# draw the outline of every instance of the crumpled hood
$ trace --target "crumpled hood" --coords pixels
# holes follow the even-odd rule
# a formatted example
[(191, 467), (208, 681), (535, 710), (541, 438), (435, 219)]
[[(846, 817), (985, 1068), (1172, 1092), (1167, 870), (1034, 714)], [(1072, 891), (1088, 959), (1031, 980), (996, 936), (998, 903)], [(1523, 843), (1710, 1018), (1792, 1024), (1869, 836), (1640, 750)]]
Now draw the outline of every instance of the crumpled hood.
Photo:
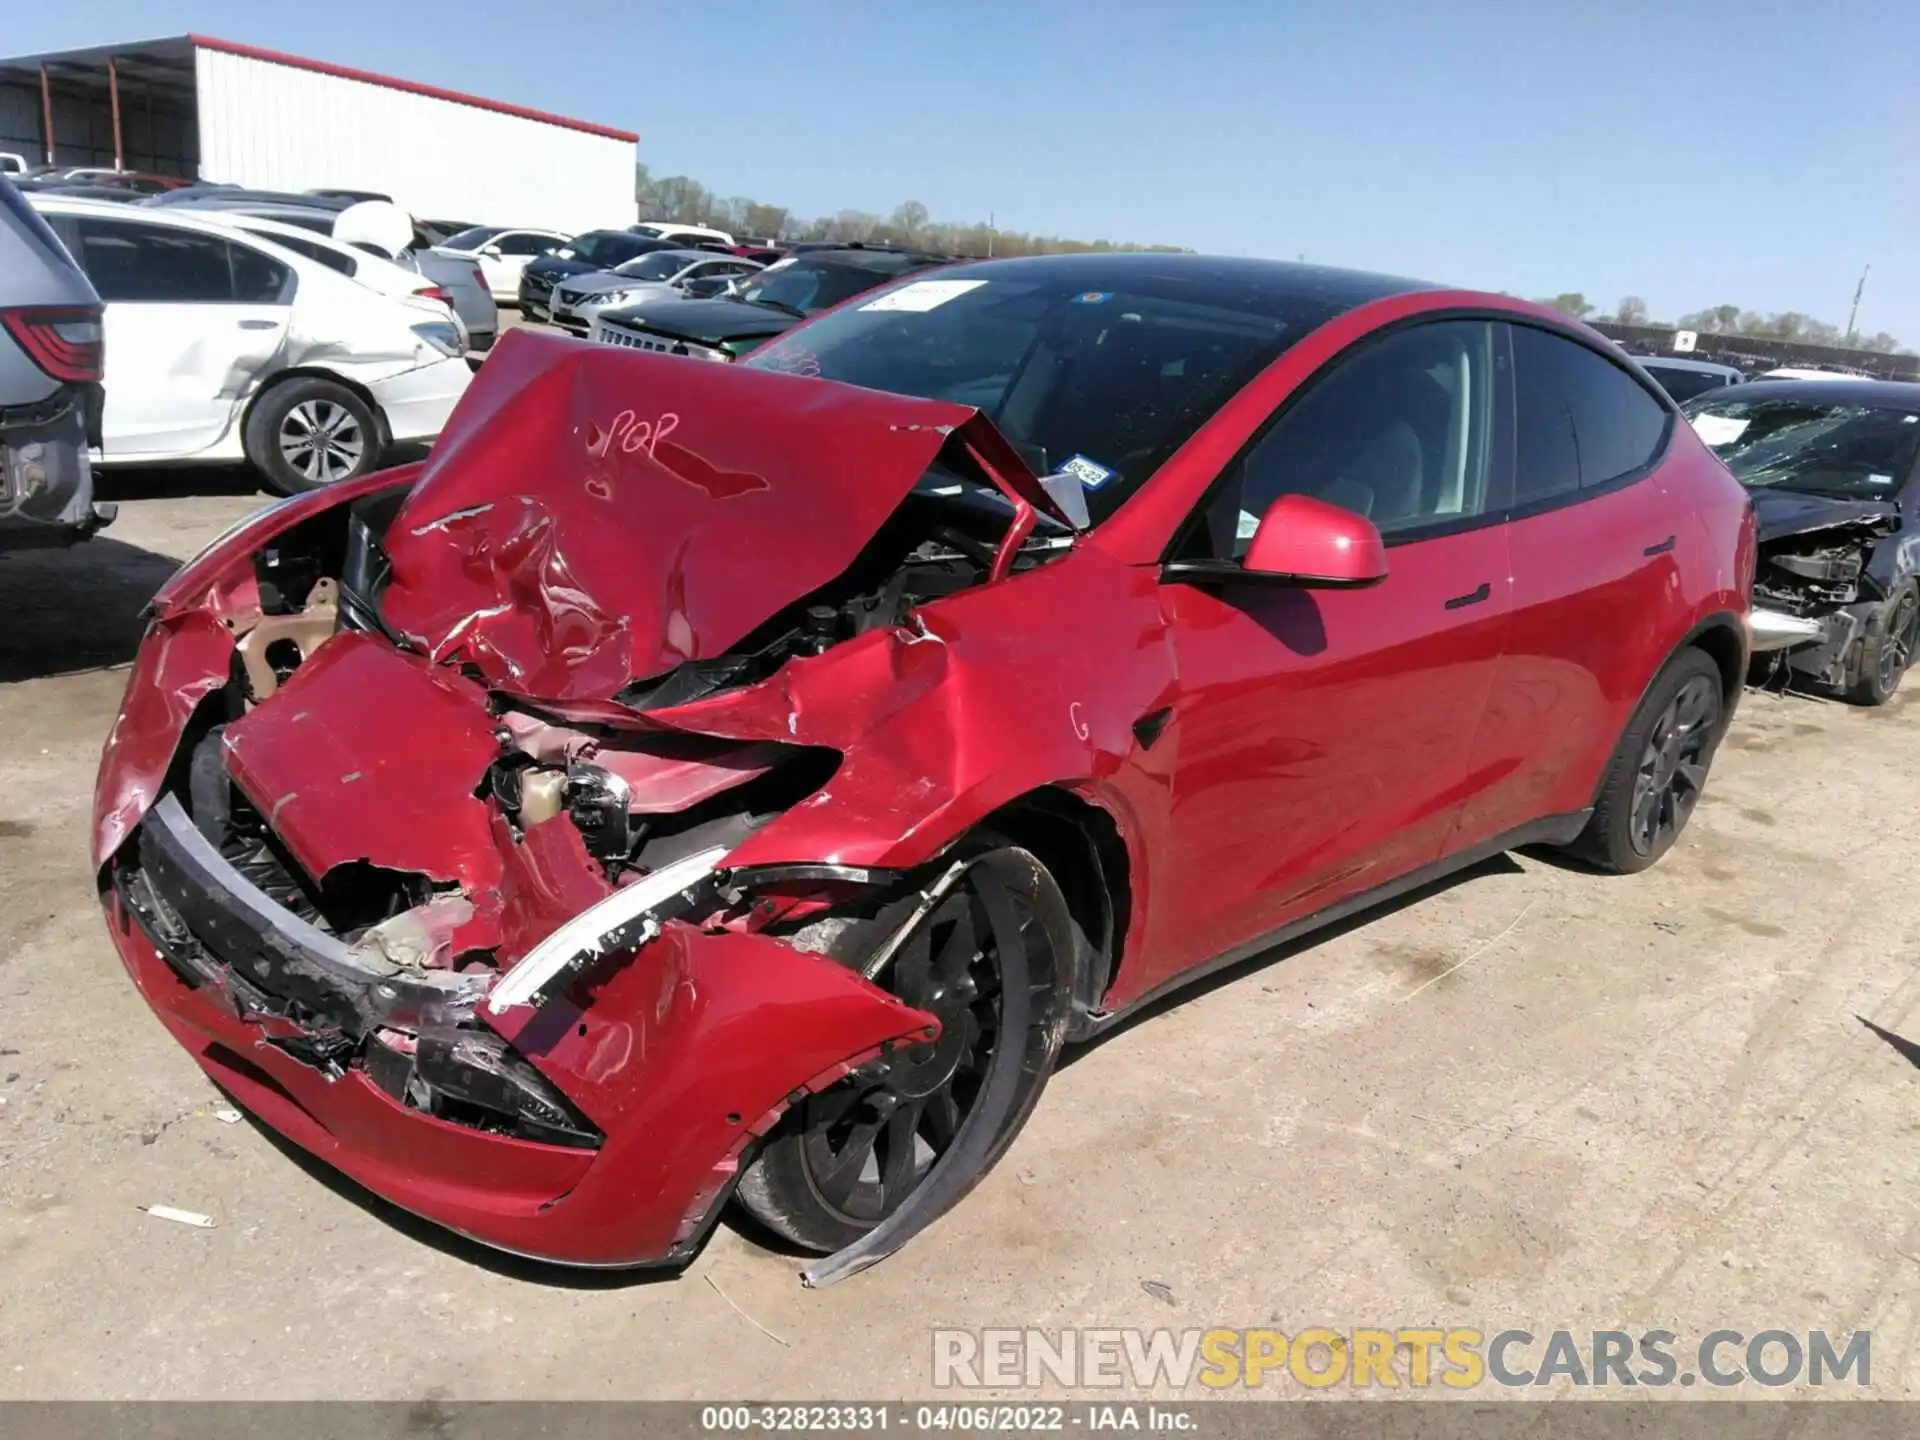
[(915, 485), (951, 437), (966, 446), (1001, 488), (1050, 515), (1059, 513), (1030, 471), (981, 412), (963, 405), (893, 396), (830, 382), (662, 356), (516, 331), (505, 336), (466, 393), (384, 538), (393, 573), (381, 601), (387, 625), (442, 663), (473, 666), (495, 690), (556, 702), (606, 702), (628, 684), (725, 651), (766, 620), (842, 573)]
[(1753, 503), (1760, 543), (1828, 529), (1860, 527), (1863, 534), (1887, 534), (1899, 527), (1899, 509), (1889, 502), (1848, 500), (1796, 491), (1761, 488), (1749, 492)]

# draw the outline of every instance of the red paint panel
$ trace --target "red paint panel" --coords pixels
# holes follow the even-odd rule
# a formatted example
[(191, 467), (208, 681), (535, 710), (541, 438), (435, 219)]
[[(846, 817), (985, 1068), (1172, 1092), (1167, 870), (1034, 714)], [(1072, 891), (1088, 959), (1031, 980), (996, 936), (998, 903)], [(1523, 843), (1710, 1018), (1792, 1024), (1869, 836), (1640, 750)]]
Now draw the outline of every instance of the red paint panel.
[(186, 38), (196, 47), (412, 93), (632, 143), (640, 138), (636, 133), (373, 72), (192, 33)]
[[(1196, 963), (1437, 859), (1460, 811), (1467, 761), (1510, 622), (1506, 535), (1495, 526), (1391, 548), (1386, 579), (1365, 589), (1299, 589), (1259, 584), (1205, 589), (1170, 584), (1163, 591), (1178, 679), (1169, 732), (1178, 745), (1169, 828), (1162, 841), (1160, 904), (1148, 920), (1148, 963), (1124, 976), (1125, 995), (1141, 993)], [(1481, 603), (1449, 610), (1447, 602), (1487, 585), (1491, 594)]]
[(199, 703), (227, 682), (234, 639), (208, 612), (198, 611), (154, 622), (136, 653), (119, 713), (105, 743), (96, 780), (91, 831), (93, 864), (97, 869), (119, 848), (157, 798), (183, 730)]
[(458, 677), (401, 656), (381, 640), (362, 632), (347, 632), (330, 639), (272, 698), (229, 725), (224, 736), (229, 773), (307, 872), (317, 879), (344, 862), (364, 860), (381, 867), (458, 882), (471, 894), (484, 894), (498, 886), (501, 862), (491, 836), (487, 807), (474, 793), (498, 747), (480, 691)]
[(840, 574), (926, 471), (953, 431), (987, 424), (966, 406), (910, 399), (770, 372), (697, 364), (520, 331), (504, 337), (458, 408), (386, 539), (394, 577), (383, 599), (388, 622), (446, 663), (475, 663), (498, 689), (553, 702), (606, 701), (631, 681), (723, 652), (770, 616)]
[(889, 1040), (938, 1035), (934, 1018), (897, 1000), (837, 963), (760, 936), (727, 932), (707, 934), (674, 922), (659, 939), (607, 974), (590, 994), (497, 1016), (483, 1008), (480, 1016), (506, 1037), (608, 1133), (607, 1143), (590, 1176), (554, 1212), (572, 1237), (612, 1254), (661, 1254), (672, 1242), (691, 1198), (704, 1190), (716, 1165), (736, 1150), (742, 1131), (822, 1071)]

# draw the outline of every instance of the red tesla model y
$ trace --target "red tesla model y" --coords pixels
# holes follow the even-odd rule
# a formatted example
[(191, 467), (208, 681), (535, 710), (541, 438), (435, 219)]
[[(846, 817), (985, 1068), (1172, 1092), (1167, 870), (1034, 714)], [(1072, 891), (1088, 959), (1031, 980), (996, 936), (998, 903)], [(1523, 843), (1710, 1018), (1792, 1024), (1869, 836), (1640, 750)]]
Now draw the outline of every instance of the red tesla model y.
[(212, 546), (163, 589), (102, 764), (93, 837), (111, 934), (138, 987), (211, 1077), (263, 1122), (397, 1204), (495, 1247), (579, 1265), (683, 1264), (730, 1199), (820, 1260), (815, 1284), (872, 1264), (952, 1206), (1013, 1141), (1062, 1049), (1177, 985), (1507, 847), (1544, 843), (1616, 872), (1653, 864), (1687, 824), (1744, 675), (1754, 534), (1745, 493), (1634, 364), (1580, 325), (1521, 301), (1309, 266), (1171, 255), (1092, 255), (960, 264), (855, 298), (733, 364), (514, 333), (491, 356), (428, 460), (273, 506)]

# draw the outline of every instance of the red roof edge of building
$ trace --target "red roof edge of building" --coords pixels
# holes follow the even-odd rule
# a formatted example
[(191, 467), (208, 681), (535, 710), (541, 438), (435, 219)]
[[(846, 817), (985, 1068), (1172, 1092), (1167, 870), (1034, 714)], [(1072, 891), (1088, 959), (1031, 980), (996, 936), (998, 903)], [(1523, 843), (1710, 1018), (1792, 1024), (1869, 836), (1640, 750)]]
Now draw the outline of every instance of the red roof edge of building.
[(412, 93), (632, 143), (639, 139), (636, 133), (377, 73), (192, 33), (186, 37), (193, 46)]

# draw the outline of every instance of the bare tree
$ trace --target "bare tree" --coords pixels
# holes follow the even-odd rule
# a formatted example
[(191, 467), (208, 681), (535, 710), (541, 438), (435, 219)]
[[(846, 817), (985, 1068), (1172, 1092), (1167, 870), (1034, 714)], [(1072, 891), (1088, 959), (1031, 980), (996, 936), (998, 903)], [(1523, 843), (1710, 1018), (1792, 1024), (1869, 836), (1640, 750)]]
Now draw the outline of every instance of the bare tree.
[(1645, 325), (1650, 310), (1645, 300), (1636, 295), (1628, 295), (1621, 298), (1616, 307), (1614, 320), (1621, 325), (1632, 326)]

